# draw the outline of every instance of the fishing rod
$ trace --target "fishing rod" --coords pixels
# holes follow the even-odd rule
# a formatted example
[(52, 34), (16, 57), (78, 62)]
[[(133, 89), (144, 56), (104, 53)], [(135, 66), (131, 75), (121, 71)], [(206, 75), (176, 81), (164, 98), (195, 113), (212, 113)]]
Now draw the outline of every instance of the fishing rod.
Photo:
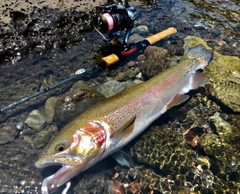
[[(149, 37), (144, 39), (144, 40), (137, 43), (133, 45), (133, 47), (117, 55), (118, 54), (112, 54), (105, 57), (103, 57), (101, 62), (107, 67), (109, 67), (115, 63), (128, 56), (139, 51), (141, 51), (145, 50), (147, 46), (151, 45), (161, 40), (162, 39), (167, 37), (176, 33), (177, 31), (175, 28), (171, 27), (167, 29)], [(49, 91), (54, 89), (75, 79), (80, 77), (81, 76), (85, 73), (91, 72), (99, 68), (96, 65), (86, 69), (85, 68), (81, 68), (75, 71), (74, 75), (73, 75), (68, 78), (57, 83), (51, 86), (45, 88), (33, 94), (22, 99), (7, 106), (3, 108), (1, 108), (0, 113), (4, 113), (4, 112), (17, 106), (25, 102), (29, 101), (29, 100)]]

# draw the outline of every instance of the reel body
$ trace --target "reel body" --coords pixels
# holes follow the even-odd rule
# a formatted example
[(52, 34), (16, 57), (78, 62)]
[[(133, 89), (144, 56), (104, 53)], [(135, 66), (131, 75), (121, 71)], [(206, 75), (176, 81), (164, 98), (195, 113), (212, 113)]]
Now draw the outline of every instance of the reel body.
[[(127, 50), (129, 45), (128, 42), (134, 23), (134, 21), (140, 17), (140, 16), (132, 7), (126, 8), (122, 5), (114, 4), (113, 5), (105, 6), (98, 6), (94, 7), (92, 17), (93, 25), (95, 29), (103, 38), (106, 42), (109, 42), (114, 38), (118, 36), (125, 30), (126, 30), (126, 34), (125, 34), (123, 43), (125, 48), (124, 50)], [(105, 37), (104, 34), (108, 34)]]

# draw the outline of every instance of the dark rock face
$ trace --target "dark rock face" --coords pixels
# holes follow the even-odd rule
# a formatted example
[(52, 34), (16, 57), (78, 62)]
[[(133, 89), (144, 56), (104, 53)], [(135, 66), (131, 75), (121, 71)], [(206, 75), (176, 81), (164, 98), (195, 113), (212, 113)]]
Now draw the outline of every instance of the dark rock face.
[[(0, 63), (7, 62), (14, 63), (19, 60), (26, 55), (31, 55), (36, 56), (41, 55), (52, 49), (58, 49), (65, 48), (68, 43), (73, 44), (76, 42), (81, 41), (83, 37), (81, 32), (84, 30), (88, 30), (91, 29), (90, 19), (89, 15), (83, 12), (79, 12), (74, 10), (70, 10), (63, 12), (56, 9), (40, 9), (36, 8), (28, 15), (23, 14), (20, 12), (13, 12), (12, 15), (13, 17), (11, 23), (11, 31), (7, 31), (3, 29), (1, 31), (0, 42), (1, 40), (0, 49), (0, 56), (1, 60)], [(25, 19), (21, 20), (19, 19), (22, 14)]]
[(83, 39), (83, 31), (92, 29), (90, 11), (96, 6), (107, 4), (107, 0), (78, 1), (72, 0), (46, 1), (29, 0), (29, 1), (22, 0), (9, 2), (8, 0), (4, 0), (0, 2), (0, 63), (14, 63), (19, 60), (28, 55), (33, 56), (45, 54), (48, 50), (65, 48)]

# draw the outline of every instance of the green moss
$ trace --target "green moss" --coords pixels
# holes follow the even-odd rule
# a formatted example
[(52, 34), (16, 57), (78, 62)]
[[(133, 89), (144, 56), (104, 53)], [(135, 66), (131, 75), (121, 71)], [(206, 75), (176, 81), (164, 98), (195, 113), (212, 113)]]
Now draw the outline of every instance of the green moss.
[[(219, 53), (214, 51), (214, 57), (212, 61), (204, 70), (205, 74), (211, 77), (209, 84), (209, 91), (211, 95), (215, 97), (219, 100), (224, 104), (236, 112), (240, 112), (240, 58), (232, 56), (223, 55)], [(195, 46), (199, 44), (203, 44), (207, 49), (211, 49), (204, 40), (198, 37), (194, 36), (189, 36), (184, 39), (185, 44), (184, 45), (185, 52), (187, 52), (188, 48)]]

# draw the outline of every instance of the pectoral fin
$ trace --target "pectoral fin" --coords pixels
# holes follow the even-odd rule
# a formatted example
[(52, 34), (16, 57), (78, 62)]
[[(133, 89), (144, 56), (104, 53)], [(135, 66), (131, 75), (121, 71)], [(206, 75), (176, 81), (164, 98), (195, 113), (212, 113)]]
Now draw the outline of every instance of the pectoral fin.
[(189, 96), (187, 95), (177, 94), (167, 106), (167, 109), (169, 109), (173, 107), (174, 106), (176, 106), (184, 102), (189, 99)]
[(132, 159), (128, 154), (121, 150), (120, 150), (116, 152), (111, 155), (118, 163), (119, 164), (122, 166), (126, 166), (126, 167), (130, 168), (134, 166), (134, 163)]

